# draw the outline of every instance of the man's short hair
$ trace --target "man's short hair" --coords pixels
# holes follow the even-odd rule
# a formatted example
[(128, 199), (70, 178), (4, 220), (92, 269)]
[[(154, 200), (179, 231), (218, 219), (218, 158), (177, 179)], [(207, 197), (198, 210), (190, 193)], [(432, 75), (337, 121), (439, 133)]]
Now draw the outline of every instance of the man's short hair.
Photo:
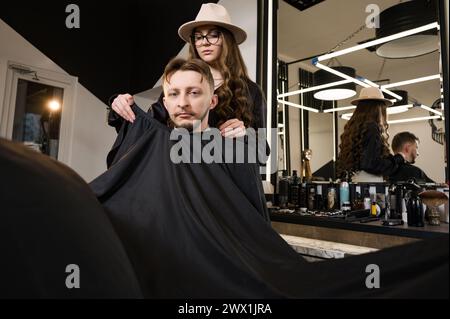
[(401, 151), (403, 147), (406, 143), (414, 143), (420, 140), (413, 134), (409, 132), (401, 132), (396, 135), (393, 139), (392, 144), (392, 148), (395, 153), (397, 153)]
[(199, 59), (191, 59), (187, 60), (180, 58), (173, 58), (168, 64), (165, 69), (163, 77), (164, 82), (170, 83), (170, 78), (175, 72), (180, 71), (193, 71), (199, 73), (202, 77), (202, 82), (205, 78), (213, 92), (214, 90), (214, 80), (208, 64), (203, 61)]

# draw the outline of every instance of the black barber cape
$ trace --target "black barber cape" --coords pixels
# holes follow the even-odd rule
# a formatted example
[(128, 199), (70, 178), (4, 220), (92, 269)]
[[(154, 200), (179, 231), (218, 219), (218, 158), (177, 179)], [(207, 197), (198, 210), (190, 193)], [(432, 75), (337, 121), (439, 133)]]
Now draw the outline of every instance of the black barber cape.
[[(271, 227), (266, 218), (266, 208), (261, 195), (261, 181), (253, 164), (174, 164), (170, 158), (170, 151), (175, 142), (169, 140), (170, 130), (134, 106), (136, 121), (132, 124), (124, 122), (113, 150), (112, 167), (90, 184), (109, 215), (126, 249), (146, 298), (282, 298), (355, 297), (387, 296), (396, 297), (421, 296), (425, 297), (448, 296), (448, 239), (421, 243), (387, 250), (374, 254), (318, 263), (308, 263), (291, 248)], [(383, 270), (382, 289), (368, 289), (365, 284), (367, 266), (375, 263)]]
[(127, 255), (108, 217), (87, 184), (73, 171), (64, 165), (21, 145), (0, 139), (0, 299), (33, 298), (93, 298), (97, 299), (112, 298), (142, 298), (139, 285)]

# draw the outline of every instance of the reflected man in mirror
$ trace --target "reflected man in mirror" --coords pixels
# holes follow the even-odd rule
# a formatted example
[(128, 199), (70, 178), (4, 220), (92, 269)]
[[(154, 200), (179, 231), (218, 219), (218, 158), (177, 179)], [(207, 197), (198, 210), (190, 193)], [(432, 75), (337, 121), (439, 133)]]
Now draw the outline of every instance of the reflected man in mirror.
[(389, 178), (391, 182), (406, 181), (414, 177), (418, 182), (434, 183), (434, 181), (427, 176), (420, 168), (414, 165), (416, 159), (419, 155), (418, 149), (419, 145), (419, 139), (413, 134), (409, 132), (401, 132), (394, 136), (392, 144), (393, 153), (402, 155), (404, 159), (404, 162), (394, 174), (391, 174)]

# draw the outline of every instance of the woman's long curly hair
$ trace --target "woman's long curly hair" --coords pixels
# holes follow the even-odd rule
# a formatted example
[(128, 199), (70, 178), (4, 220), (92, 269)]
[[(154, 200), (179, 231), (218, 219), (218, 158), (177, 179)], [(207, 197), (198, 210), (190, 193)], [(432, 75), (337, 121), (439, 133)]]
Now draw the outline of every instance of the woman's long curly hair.
[[(244, 122), (246, 127), (253, 127), (253, 105), (249, 100), (249, 89), (247, 84), (249, 80), (247, 69), (238, 46), (233, 35), (227, 30), (223, 28), (218, 28), (222, 36), (222, 52), (220, 57), (213, 67), (217, 68), (221, 73), (224, 82), (220, 88), (216, 90), (219, 100), (215, 110), (220, 119), (219, 126), (228, 120), (236, 118)], [(191, 40), (190, 47), (190, 58), (200, 58), (195, 46)]]
[(387, 108), (384, 103), (374, 100), (364, 100), (359, 102), (357, 107), (350, 121), (345, 125), (344, 132), (341, 136), (340, 152), (339, 155), (337, 165), (338, 176), (342, 176), (346, 171), (351, 175), (360, 170), (360, 162), (363, 150), (363, 139), (367, 131), (368, 126), (375, 124), (380, 128), (380, 137), (383, 142), (382, 153), (380, 155), (384, 157), (390, 155), (388, 140), (389, 136), (388, 131), (389, 126), (387, 122)]

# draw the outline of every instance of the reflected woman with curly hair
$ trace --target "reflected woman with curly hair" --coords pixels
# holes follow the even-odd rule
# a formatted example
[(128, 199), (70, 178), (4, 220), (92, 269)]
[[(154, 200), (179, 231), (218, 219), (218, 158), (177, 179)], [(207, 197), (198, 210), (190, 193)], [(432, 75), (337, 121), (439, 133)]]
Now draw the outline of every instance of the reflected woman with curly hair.
[(384, 182), (383, 177), (388, 176), (397, 171), (399, 167), (404, 161), (403, 157), (398, 154), (394, 156), (390, 153), (388, 141), (387, 107), (393, 104), (391, 101), (385, 98), (379, 89), (371, 87), (362, 89), (360, 96), (361, 97), (351, 103), (357, 106), (357, 107), (352, 117), (345, 127), (344, 132), (341, 137), (340, 152), (337, 165), (338, 169), (338, 174), (343, 175), (346, 171), (351, 175), (353, 182)]

